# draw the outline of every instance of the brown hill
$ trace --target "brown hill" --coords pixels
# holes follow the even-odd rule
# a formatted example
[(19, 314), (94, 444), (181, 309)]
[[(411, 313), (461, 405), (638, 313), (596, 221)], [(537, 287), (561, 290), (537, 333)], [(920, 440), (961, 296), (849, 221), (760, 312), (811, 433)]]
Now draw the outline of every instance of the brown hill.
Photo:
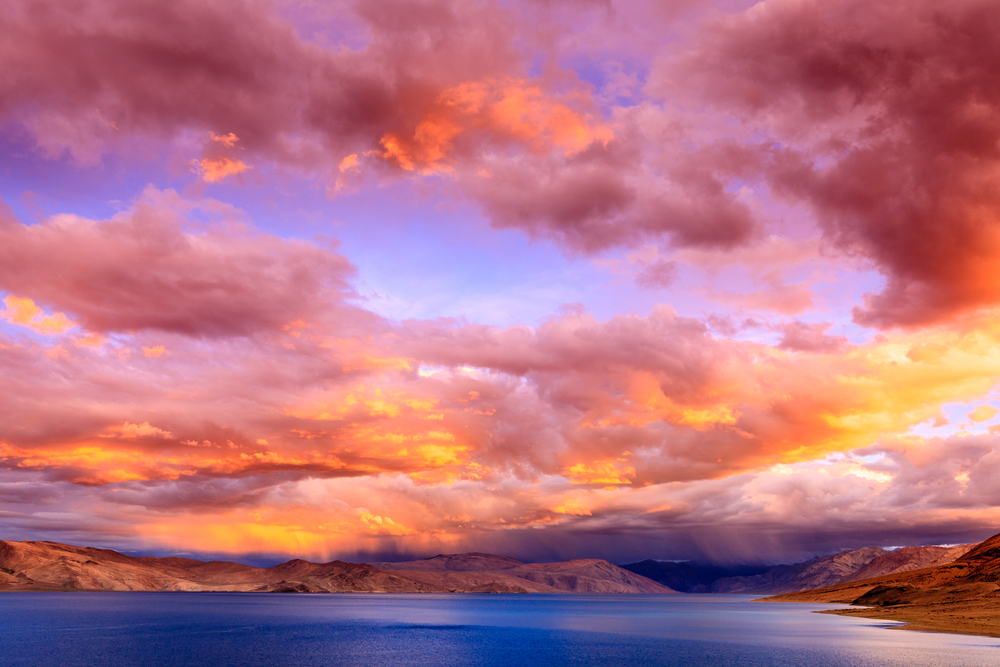
[(557, 593), (676, 593), (672, 589), (603, 560), (586, 559), (544, 564), (527, 564), (514, 559), (484, 554), (462, 554), (439, 555), (429, 559), (397, 563), (376, 563), (377, 567), (426, 584), (450, 590), (466, 590), (493, 583), (499, 586), (522, 588), (524, 592)]
[(109, 550), (72, 546), (49, 542), (0, 542), (0, 570), (8, 576), (0, 585), (8, 589), (39, 590), (180, 591), (219, 591), (266, 592), (270, 591), (307, 592), (434, 592), (425, 585), (369, 566), (337, 561), (321, 564), (295, 560), (270, 568), (258, 568), (230, 562), (208, 562), (179, 558), (135, 558)]
[(442, 554), (426, 559), (404, 562), (383, 562), (369, 563), (373, 566), (385, 570), (434, 571), (459, 571), (463, 572), (484, 571), (501, 571), (525, 565), (524, 563), (513, 558), (481, 553), (466, 553), (464, 554)]
[(810, 590), (883, 575), (905, 572), (952, 562), (976, 545), (961, 545), (952, 547), (927, 546), (923, 547), (907, 547), (891, 551), (876, 547), (868, 547), (816, 558), (803, 563), (774, 566), (762, 574), (740, 577), (729, 577), (716, 580), (705, 592), (728, 594), (779, 594)]
[(901, 573), (951, 563), (964, 555), (976, 546), (974, 543), (949, 547), (932, 546), (918, 547), (912, 546), (898, 549), (877, 557), (860, 570), (847, 578), (837, 583), (844, 583), (863, 580), (885, 575)]
[(977, 545), (953, 562), (933, 567), (891, 574), (808, 591), (771, 597), (766, 601), (789, 602), (832, 602), (863, 606), (863, 609), (837, 611), (832, 613), (907, 621), (910, 629), (1000, 636), (1000, 534)]
[[(394, 593), (483, 592), (672, 593), (669, 589), (604, 561), (592, 560), (535, 565), (528, 565), (516, 560), (487, 554), (468, 554), (444, 556), (402, 564), (383, 564), (386, 568), (336, 561), (321, 564), (297, 559), (269, 568), (259, 568), (231, 562), (217, 561), (206, 562), (182, 558), (131, 557), (109, 550), (72, 546), (49, 542), (0, 542), (0, 590), (209, 591), (272, 592), (390, 592)], [(411, 566), (413, 571), (404, 571), (399, 565)]]
[(862, 549), (846, 551), (828, 556), (819, 557), (803, 563), (776, 566), (761, 574), (744, 577), (730, 577), (717, 580), (710, 588), (710, 592), (726, 594), (774, 594), (806, 590), (831, 585), (842, 581), (859, 571), (877, 558), (890, 553), (878, 547), (867, 547)]

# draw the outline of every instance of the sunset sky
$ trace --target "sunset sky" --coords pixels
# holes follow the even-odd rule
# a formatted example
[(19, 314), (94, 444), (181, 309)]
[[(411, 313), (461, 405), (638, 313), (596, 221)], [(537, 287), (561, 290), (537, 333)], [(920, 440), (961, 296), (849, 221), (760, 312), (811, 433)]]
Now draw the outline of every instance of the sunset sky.
[(0, 0), (0, 539), (43, 539), (144, 553), (366, 560), (483, 550), (535, 561), (583, 557), (790, 561), (843, 548), (969, 542), (1000, 532), (1000, 14), (997, 0), (483, 0)]

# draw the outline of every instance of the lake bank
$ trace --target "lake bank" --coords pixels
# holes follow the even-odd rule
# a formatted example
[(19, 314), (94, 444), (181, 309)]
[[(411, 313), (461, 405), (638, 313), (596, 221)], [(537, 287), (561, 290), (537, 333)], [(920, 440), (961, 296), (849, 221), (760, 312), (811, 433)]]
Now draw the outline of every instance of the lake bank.
[(822, 610), (816, 613), (881, 620), (899, 621), (903, 623), (898, 629), (925, 632), (972, 635), (985, 637), (1000, 638), (1000, 609), (994, 608), (983, 609), (974, 607), (944, 610), (928, 608), (858, 607), (850, 609)]

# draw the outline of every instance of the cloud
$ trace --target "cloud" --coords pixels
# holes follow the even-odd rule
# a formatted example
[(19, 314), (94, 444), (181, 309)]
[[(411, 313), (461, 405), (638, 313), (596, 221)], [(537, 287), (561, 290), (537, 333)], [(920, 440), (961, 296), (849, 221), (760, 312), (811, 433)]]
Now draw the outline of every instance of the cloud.
[[(839, 350), (840, 354), (789, 354), (784, 348), (711, 336), (703, 323), (662, 308), (647, 316), (621, 316), (604, 321), (572, 308), (535, 327), (491, 327), (444, 321), (413, 321), (346, 332), (318, 319), (256, 336), (204, 338), (192, 333), (141, 330), (117, 335), (99, 351), (81, 347), (53, 357), (43, 341), (0, 339), (0, 373), (10, 380), (0, 387), (0, 458), (14, 479), (40, 479), (63, 495), (66, 509), (88, 515), (128, 506), (121, 520), (148, 543), (240, 552), (265, 545), (286, 553), (338, 554), (389, 543), (413, 552), (447, 544), (504, 551), (583, 548), (623, 554), (599, 535), (634, 535), (637, 549), (668, 547), (636, 536), (653, 531), (707, 552), (748, 548), (751, 529), (771, 537), (770, 553), (779, 553), (820, 521), (826, 526), (816, 545), (876, 535), (870, 516), (881, 502), (893, 501), (888, 524), (907, 536), (916, 496), (902, 494), (899, 469), (866, 462), (879, 453), (914, 470), (954, 449), (992, 461), (963, 438), (929, 448), (916, 442), (879, 439), (935, 417), (942, 401), (975, 399), (991, 387), (997, 372), (994, 338), (969, 339), (947, 332), (912, 334)], [(824, 474), (812, 460), (860, 447), (857, 457)], [(571, 533), (579, 536), (559, 547), (518, 532), (541, 524), (554, 541)], [(959, 455), (948, 474), (977, 484), (981, 478)], [(901, 354), (917, 342), (943, 351), (934, 359)], [(974, 504), (965, 515), (968, 532), (984, 525), (985, 510)], [(825, 326), (789, 327), (789, 335), (824, 338)], [(155, 358), (144, 356), (153, 336), (172, 353)], [(958, 531), (959, 523), (935, 524), (928, 509), (925, 530)], [(288, 531), (294, 525), (317, 526), (299, 538)], [(48, 526), (28, 514), (18, 526)], [(432, 374), (416, 373), (421, 365), (440, 369)]]
[[(353, 21), (364, 33), (363, 45), (328, 48), (306, 40), (268, 5), (258, 2), (182, 1), (167, 6), (151, 1), (102, 0), (84, 4), (9, 0), (3, 58), (9, 73), (0, 84), (0, 116), (25, 126), (41, 148), (55, 158), (68, 151), (80, 161), (93, 164), (107, 151), (128, 152), (129, 141), (140, 137), (171, 141), (192, 133), (209, 133), (209, 144), (193, 168), (209, 184), (248, 171), (257, 160), (332, 173), (330, 195), (342, 196), (358, 188), (362, 171), (387, 179), (442, 174), (464, 195), (476, 201), (497, 228), (518, 228), (531, 236), (556, 239), (569, 252), (591, 253), (648, 239), (666, 239), (678, 247), (733, 248), (759, 235), (761, 223), (737, 193), (729, 192), (733, 154), (691, 149), (689, 129), (647, 105), (607, 112), (599, 107), (593, 86), (554, 68), (532, 73), (537, 53), (558, 50), (549, 29), (559, 32), (566, 17), (531, 4), (510, 7), (446, 0), (359, 3), (333, 21), (331, 31)], [(358, 172), (344, 173), (344, 156), (356, 155)], [(588, 9), (572, 12), (586, 25)]]
[(147, 421), (140, 424), (135, 424), (127, 422), (123, 422), (122, 424), (107, 428), (108, 434), (101, 437), (117, 437), (125, 439), (134, 439), (142, 437), (154, 437), (169, 440), (173, 440), (176, 438), (171, 433), (151, 425)]
[(65, 314), (60, 312), (48, 315), (29, 298), (22, 298), (9, 295), (4, 298), (5, 309), (0, 312), (0, 317), (11, 323), (28, 327), (37, 333), (48, 335), (58, 335), (76, 327), (76, 323), (67, 318)]
[(788, 562), (838, 550), (872, 545), (966, 542), (986, 538), (995, 531), (997, 440), (993, 435), (946, 439), (890, 439), (842, 457), (783, 466), (707, 482), (681, 482), (640, 487), (586, 488), (551, 477), (529, 484), (507, 475), (486, 484), (464, 478), (426, 486), (405, 475), (299, 479), (279, 476), (188, 479), (151, 482), (123, 481), (110, 486), (83, 489), (19, 474), (17, 487), (8, 482), (11, 473), (0, 473), (0, 496), (15, 515), (3, 519), (14, 531), (41, 530), (47, 535), (70, 535), (71, 522), (55, 523), (50, 503), (53, 490), (59, 491), (61, 516), (76, 516), (75, 529), (93, 538), (106, 532), (129, 536), (121, 541), (132, 548), (244, 553), (254, 551), (328, 559), (338, 557), (372, 559), (372, 551), (424, 557), (434, 552), (479, 549), (541, 560), (575, 557), (581, 553), (626, 562), (651, 555), (666, 558), (711, 558), (724, 561)]
[(792, 239), (771, 235), (754, 243), (732, 249), (726, 252), (700, 250), (693, 248), (683, 249), (672, 254), (671, 259), (698, 267), (708, 271), (717, 271), (734, 266), (743, 266), (756, 275), (763, 275), (786, 269), (797, 264), (817, 261), (820, 257), (819, 238)]
[(644, 127), (642, 110), (625, 113), (613, 140), (595, 143), (575, 155), (486, 155), (472, 169), (456, 176), (466, 192), (479, 202), (495, 227), (520, 229), (533, 237), (552, 238), (574, 253), (594, 253), (618, 246), (634, 246), (647, 239), (664, 239), (676, 247), (730, 249), (751, 241), (759, 235), (762, 226), (750, 206), (725, 189), (730, 179), (724, 158), (703, 157), (680, 148), (683, 141), (679, 128)]
[(853, 313), (857, 323), (872, 327), (915, 326), (945, 321), (952, 315), (994, 305), (1000, 298), (1000, 286), (993, 271), (1000, 248), (996, 219), (1000, 219), (1000, 201), (994, 184), (1000, 168), (998, 108), (1000, 97), (993, 83), (997, 63), (1000, 10), (994, 2), (973, 0), (952, 3), (883, 1), (873, 5), (855, 0), (817, 1), (767, 0), (742, 13), (718, 18), (701, 33), (686, 54), (663, 60), (650, 85), (664, 95), (678, 94), (712, 105), (721, 116), (742, 119), (747, 128), (771, 139), (745, 146), (757, 155), (756, 173), (763, 174), (776, 194), (812, 207), (828, 243), (843, 253), (867, 259), (888, 279), (882, 291), (869, 293)]
[(642, 287), (653, 289), (659, 289), (668, 287), (676, 281), (678, 271), (676, 262), (660, 259), (646, 264), (636, 272), (635, 279), (636, 284)]
[[(568, 43), (586, 52), (579, 35), (591, 34), (593, 16), (586, 7), (565, 15), (531, 6), (504, 9), (491, 3), (393, 1), (375, 9), (363, 3), (339, 18), (358, 25), (367, 38), (353, 48), (328, 48), (303, 40), (292, 25), (260, 3), (187, 2), (163, 4), (114, 0), (72, 5), (11, 0), (0, 113), (29, 127), (41, 146), (56, 156), (67, 148), (94, 161), (108, 145), (124, 150), (124, 136), (176, 137), (185, 131), (211, 132), (213, 147), (245, 154), (199, 157), (197, 170), (211, 183), (248, 169), (252, 158), (334, 172), (345, 156), (356, 155), (362, 167), (384, 176), (446, 172), (463, 194), (477, 201), (495, 226), (555, 240), (571, 252), (593, 253), (654, 238), (677, 247), (732, 250), (764, 237), (766, 219), (735, 190), (758, 182), (780, 198), (812, 208), (829, 246), (870, 261), (888, 278), (884, 291), (871, 293), (855, 315), (864, 326), (919, 325), (994, 303), (1000, 292), (991, 270), (998, 246), (992, 220), (999, 204), (991, 185), (998, 162), (992, 81), (996, 8), (985, 0), (950, 3), (882, 1), (877, 11), (861, 13), (857, 0), (805, 3), (771, 0), (740, 13), (715, 17), (677, 53), (661, 51), (646, 89), (655, 99), (602, 110), (592, 86), (552, 68), (530, 77), (532, 58)], [(621, 46), (639, 34), (616, 22), (609, 39)], [(544, 36), (559, 16), (567, 42)], [(342, 195), (356, 187), (344, 177), (332, 185), (331, 194)], [(616, 9), (617, 15), (651, 14), (646, 6)], [(707, 119), (678, 107), (685, 105), (717, 114)]]
[(556, 152), (572, 156), (596, 143), (605, 144), (613, 138), (613, 130), (601, 125), (599, 120), (570, 106), (553, 95), (545, 92), (538, 83), (521, 79), (505, 78), (470, 82), (442, 91), (417, 124), (412, 134), (387, 133), (378, 141), (383, 148), (382, 157), (396, 164), (406, 171), (418, 170), (422, 172), (451, 171), (457, 155), (464, 151), (482, 151), (485, 144), (522, 143), (535, 152)]
[(706, 294), (713, 300), (738, 308), (757, 311), (767, 311), (787, 315), (798, 315), (812, 308), (814, 304), (811, 291), (807, 285), (802, 283), (788, 284), (778, 272), (772, 272), (761, 279), (768, 286), (763, 289), (740, 294), (715, 290), (706, 290)]
[[(715, 14), (698, 30), (663, 38), (682, 5), (464, 2), (394, 0), (333, 8), (222, 2), (7, 1), (0, 116), (53, 158), (93, 164), (110, 151), (138, 160), (149, 149), (185, 152), (172, 161), (212, 184), (264, 179), (274, 164), (327, 185), (330, 196), (344, 197), (370, 183), (416, 178), (448, 200), (456, 195), (476, 201), (493, 226), (556, 242), (568, 254), (599, 254), (615, 247), (643, 248), (625, 256), (640, 286), (661, 289), (675, 281), (679, 263), (716, 273), (737, 266), (755, 281), (741, 292), (704, 292), (731, 307), (796, 316), (814, 306), (811, 282), (788, 283), (794, 264), (876, 267), (887, 281), (854, 312), (857, 323), (887, 330), (864, 345), (830, 333), (832, 324), (791, 320), (775, 326), (682, 316), (667, 306), (603, 319), (574, 305), (532, 326), (494, 327), (461, 320), (389, 321), (370, 312), (354, 290), (355, 268), (333, 245), (264, 234), (233, 206), (150, 187), (124, 211), (103, 221), (63, 212), (25, 224), (0, 208), (0, 283), (9, 327), (0, 334), (0, 488), (4, 526), (88, 543), (94, 535), (131, 544), (330, 555), (381, 549), (424, 554), (467, 548), (560, 557), (588, 554), (787, 554), (876, 540), (968, 536), (995, 525), (997, 443), (992, 435), (936, 439), (899, 435), (942, 416), (942, 404), (982, 402), (999, 375), (996, 304), (997, 9), (989, 3), (763, 1), (743, 13)], [(619, 67), (581, 77), (567, 67), (577, 57), (603, 63), (614, 49)], [(967, 418), (984, 431), (996, 410), (981, 404)], [(748, 339), (747, 326), (779, 334), (777, 345)], [(659, 13), (654, 29), (625, 20)]]
[[(971, 399), (992, 387), (990, 342), (985, 338), (961, 352), (952, 346), (953, 334), (939, 333), (851, 347), (840, 337), (826, 335), (827, 325), (790, 324), (779, 347), (711, 336), (703, 323), (661, 307), (647, 317), (619, 316), (602, 322), (585, 313), (565, 313), (536, 328), (516, 327), (502, 328), (409, 321), (405, 354), (433, 366), (482, 368), (490, 384), (474, 386), (490, 415), (482, 426), (491, 434), (488, 448), (472, 458), (490, 466), (518, 466), (520, 471), (577, 476), (581, 481), (607, 479), (613, 468), (633, 485), (730, 475), (775, 461), (800, 460), (867, 444), (883, 433), (897, 433), (938, 414), (939, 399), (953, 391)], [(936, 364), (910, 360), (897, 351), (912, 346), (916, 340), (948, 350)], [(504, 376), (522, 377), (527, 383), (499, 391)], [(789, 355), (788, 350), (826, 352), (814, 355)], [(950, 369), (948, 380), (938, 372), (943, 363)]]
[(223, 156), (217, 157), (207, 157), (195, 162), (195, 170), (207, 183), (214, 183), (222, 180), (228, 176), (240, 174), (244, 172), (250, 168), (244, 162)]
[(192, 160), (192, 171), (200, 175), (206, 183), (215, 183), (223, 180), (229, 176), (241, 174), (252, 168), (240, 159), (234, 157), (236, 144), (239, 140), (238, 136), (231, 132), (222, 136), (217, 135), (213, 132), (209, 132), (209, 142), (203, 150), (203, 157), (199, 160)]
[[(354, 295), (350, 283), (355, 270), (345, 257), (303, 241), (287, 240), (255, 232), (231, 209), (208, 200), (199, 202), (184, 199), (175, 193), (148, 188), (132, 208), (105, 221), (95, 221), (65, 213), (31, 226), (12, 221), (0, 223), (0, 288), (26, 297), (16, 314), (9, 314), (52, 332), (65, 330), (72, 325), (61, 313), (42, 319), (32, 299), (69, 313), (87, 330), (103, 333), (150, 329), (208, 336), (246, 335), (265, 330), (276, 331), (294, 321), (332, 316), (371, 318), (344, 302)], [(185, 216), (195, 211), (213, 221), (196, 227)]]
[(988, 421), (994, 418), (1000, 411), (994, 406), (986, 404), (978, 405), (968, 414), (968, 418), (974, 423), (980, 423)]
[(810, 352), (829, 353), (841, 351), (848, 344), (848, 339), (843, 336), (830, 336), (825, 332), (833, 325), (829, 323), (809, 323), (798, 321), (793, 321), (781, 326), (782, 337), (778, 344), (779, 348), (797, 351)]
[(210, 132), (210, 139), (214, 142), (226, 148), (233, 148), (239, 139), (234, 133), (230, 132), (221, 136), (217, 135), (213, 132)]
[(374, 7), (359, 5), (352, 17), (368, 29), (367, 44), (357, 49), (324, 48), (301, 39), (294, 25), (279, 17), (273, 5), (260, 2), (183, 1), (166, 6), (151, 0), (105, 0), (82, 4), (12, 0), (7, 3), (7, 36), (3, 57), (10, 66), (3, 83), (1, 112), (27, 123), (41, 145), (56, 154), (67, 147), (86, 160), (121, 133), (173, 135), (187, 128), (211, 133), (218, 148), (232, 148), (237, 139), (248, 150), (295, 163), (320, 164), (330, 152), (339, 155), (376, 148), (382, 135), (409, 120), (405, 109), (415, 109), (416, 117), (448, 87), (510, 72), (519, 58), (511, 47), (510, 21), (494, 6), (439, 0), (419, 3), (397, 0)]
[[(320, 477), (403, 472), (429, 485), (453, 478), (489, 479), (502, 473), (525, 479), (554, 474), (581, 485), (638, 485), (720, 477), (781, 460), (797, 460), (868, 443), (881, 432), (903, 429), (937, 415), (937, 401), (965, 399), (988, 386), (995, 371), (985, 352), (991, 343), (952, 349), (946, 339), (925, 342), (943, 345), (954, 374), (947, 383), (937, 378), (937, 366), (922, 361), (888, 362), (899, 341), (846, 356), (794, 355), (756, 343), (714, 338), (702, 323), (662, 307), (648, 317), (621, 316), (602, 322), (581, 311), (566, 312), (534, 328), (411, 321), (392, 326), (362, 313), (351, 323), (319, 316), (248, 336), (205, 336), (202, 330), (129, 329), (99, 349), (6, 344), (0, 351), (0, 370), (15, 380), (5, 385), (0, 433), (11, 466), (90, 484), (129, 480), (177, 479), (193, 475), (289, 474)], [(176, 437), (155, 446), (147, 437), (138, 450), (130, 438), (107, 439), (122, 424), (151, 425)], [(426, 365), (443, 369), (424, 376), (415, 370)], [(171, 349), (169, 355), (147, 356), (157, 346)], [(92, 387), (81, 400), (78, 387)]]

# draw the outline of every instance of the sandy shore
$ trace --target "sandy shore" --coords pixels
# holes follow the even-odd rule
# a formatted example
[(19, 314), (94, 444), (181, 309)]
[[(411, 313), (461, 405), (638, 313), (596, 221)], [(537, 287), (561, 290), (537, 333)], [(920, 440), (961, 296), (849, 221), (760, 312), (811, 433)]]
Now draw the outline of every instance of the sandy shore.
[(959, 606), (947, 609), (915, 607), (890, 608), (878, 607), (861, 607), (850, 609), (821, 611), (816, 613), (832, 614), (883, 620), (903, 621), (908, 624), (897, 629), (931, 632), (977, 635), (1000, 638), (1000, 604), (992, 608), (983, 608)]

